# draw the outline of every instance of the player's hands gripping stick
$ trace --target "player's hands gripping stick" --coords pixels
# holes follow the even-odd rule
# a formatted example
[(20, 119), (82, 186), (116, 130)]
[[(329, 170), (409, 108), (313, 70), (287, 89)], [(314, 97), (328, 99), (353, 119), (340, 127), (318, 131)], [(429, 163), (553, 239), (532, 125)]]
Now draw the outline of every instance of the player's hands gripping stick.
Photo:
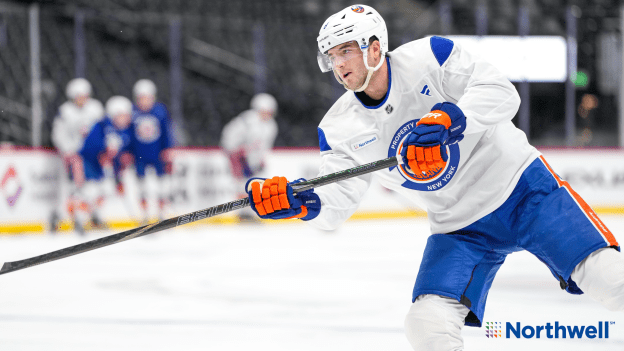
[[(267, 179), (263, 178), (253, 178), (247, 181), (246, 188), (249, 196), (252, 209), (263, 219), (282, 219), (299, 218), (303, 220), (309, 220), (315, 218), (320, 212), (321, 203), (318, 195), (314, 193), (313, 189), (308, 190), (295, 194), (291, 186), (285, 177), (275, 177)], [(299, 179), (292, 184), (304, 181), (304, 179)]]
[(417, 122), (417, 126), (407, 138), (401, 153), (403, 159), (403, 163), (408, 165), (411, 170), (415, 173), (425, 173), (443, 168), (448, 160), (448, 155), (446, 149), (446, 145), (451, 145), (460, 141), (463, 139), (463, 132), (466, 127), (466, 117), (458, 106), (450, 102), (442, 102), (433, 106), (430, 113), (427, 114)]

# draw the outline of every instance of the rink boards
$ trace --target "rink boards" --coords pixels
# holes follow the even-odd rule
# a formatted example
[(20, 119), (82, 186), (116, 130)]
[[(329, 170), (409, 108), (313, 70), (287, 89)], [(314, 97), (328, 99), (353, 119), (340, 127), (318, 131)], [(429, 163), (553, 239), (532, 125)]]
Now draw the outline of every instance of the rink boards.
[[(63, 231), (72, 229), (65, 206), (70, 187), (61, 159), (53, 150), (20, 148), (16, 149), (0, 149), (0, 234), (36, 233), (51, 230), (54, 215), (58, 218), (57, 229)], [(173, 151), (173, 173), (162, 183), (157, 182), (153, 172), (148, 172), (146, 184), (150, 198), (150, 219), (157, 219), (156, 194), (160, 189), (171, 195), (172, 203), (164, 217), (171, 217), (231, 201), (241, 196), (242, 185), (233, 180), (226, 156), (217, 148), (179, 148)], [(614, 149), (545, 149), (541, 152), (556, 172), (564, 179), (600, 214), (624, 214), (624, 150)], [(140, 217), (138, 186), (134, 173), (132, 169), (124, 173), (125, 193), (123, 197), (116, 193), (112, 179), (106, 179), (102, 185), (105, 198), (101, 215), (111, 227), (120, 229), (137, 226)], [(262, 176), (284, 175), (290, 180), (303, 177), (309, 179), (316, 176), (320, 161), (318, 150), (311, 148), (286, 148), (274, 150), (267, 160)], [(373, 182), (353, 220), (417, 217), (426, 216), (423, 211), (408, 204), (405, 199)], [(231, 213), (203, 222), (236, 223)]]

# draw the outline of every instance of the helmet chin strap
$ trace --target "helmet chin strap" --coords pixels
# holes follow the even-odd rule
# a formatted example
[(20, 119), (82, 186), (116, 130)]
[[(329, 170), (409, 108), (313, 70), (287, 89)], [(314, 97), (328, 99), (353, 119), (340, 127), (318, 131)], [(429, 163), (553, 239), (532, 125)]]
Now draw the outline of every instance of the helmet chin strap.
[(338, 82), (342, 84), (347, 90), (355, 92), (362, 92), (367, 88), (371, 78), (374, 72), (378, 70), (383, 64), (385, 57), (385, 53), (381, 53), (380, 61), (374, 68), (369, 66), (367, 60), (367, 51), (363, 50), (363, 58), (365, 66), (368, 72), (365, 80), (363, 84), (359, 88), (355, 89), (349, 89), (339, 75), (333, 70), (334, 75)]

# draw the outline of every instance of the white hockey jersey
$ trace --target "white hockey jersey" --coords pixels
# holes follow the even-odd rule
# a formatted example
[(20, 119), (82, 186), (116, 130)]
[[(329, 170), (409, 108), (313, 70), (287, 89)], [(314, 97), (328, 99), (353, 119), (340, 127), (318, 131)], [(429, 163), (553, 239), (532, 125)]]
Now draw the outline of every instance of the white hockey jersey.
[(59, 107), (59, 115), (54, 119), (52, 131), (52, 142), (62, 155), (70, 155), (78, 152), (82, 149), (85, 138), (91, 130), (93, 126), (103, 118), (104, 114), (104, 108), (100, 101), (90, 98), (81, 108), (69, 100)]
[(373, 177), (377, 177), (382, 185), (403, 195), (417, 205), (427, 211), (432, 233), (446, 233), (463, 228), (498, 208), (510, 195), (523, 171), (540, 153), (528, 143), (525, 134), (510, 122), (519, 108), (520, 99), (513, 85), (493, 66), (481, 58), (463, 49), (448, 39), (432, 37), (410, 42), (388, 53), (389, 91), (380, 105), (373, 107), (363, 105), (353, 92), (346, 92), (329, 110), (319, 125), (319, 137), (322, 159), (320, 176), (389, 157), (399, 155), (404, 139), (416, 127), (416, 122), (438, 102), (450, 101), (458, 105), (466, 115), (467, 125), (462, 142), (447, 147), (449, 159), (444, 168), (434, 174), (415, 174), (402, 165), (363, 176), (342, 181), (316, 189), (322, 201), (320, 216), (308, 222), (321, 229), (334, 229), (355, 212)]
[(266, 156), (273, 146), (278, 132), (278, 127), (276, 121), (272, 118), (264, 121), (256, 110), (246, 110), (234, 118), (224, 126), (221, 138), (221, 145), (227, 152), (231, 153), (243, 150), (247, 158), (247, 161), (252, 171), (257, 171), (263, 163)]

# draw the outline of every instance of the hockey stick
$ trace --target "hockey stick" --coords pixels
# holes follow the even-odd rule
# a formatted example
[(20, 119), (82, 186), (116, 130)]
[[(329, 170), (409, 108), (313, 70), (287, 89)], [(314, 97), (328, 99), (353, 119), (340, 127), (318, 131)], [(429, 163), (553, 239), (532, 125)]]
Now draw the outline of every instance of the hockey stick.
[[(0, 275), (75, 255), (157, 232), (236, 210), (249, 206), (249, 198), (243, 198), (223, 204), (140, 227), (94, 240), (23, 260), (11, 262), (5, 262), (0, 270)], [(336, 182), (398, 165), (397, 156), (388, 158), (319, 177), (291, 185), (296, 193)]]

